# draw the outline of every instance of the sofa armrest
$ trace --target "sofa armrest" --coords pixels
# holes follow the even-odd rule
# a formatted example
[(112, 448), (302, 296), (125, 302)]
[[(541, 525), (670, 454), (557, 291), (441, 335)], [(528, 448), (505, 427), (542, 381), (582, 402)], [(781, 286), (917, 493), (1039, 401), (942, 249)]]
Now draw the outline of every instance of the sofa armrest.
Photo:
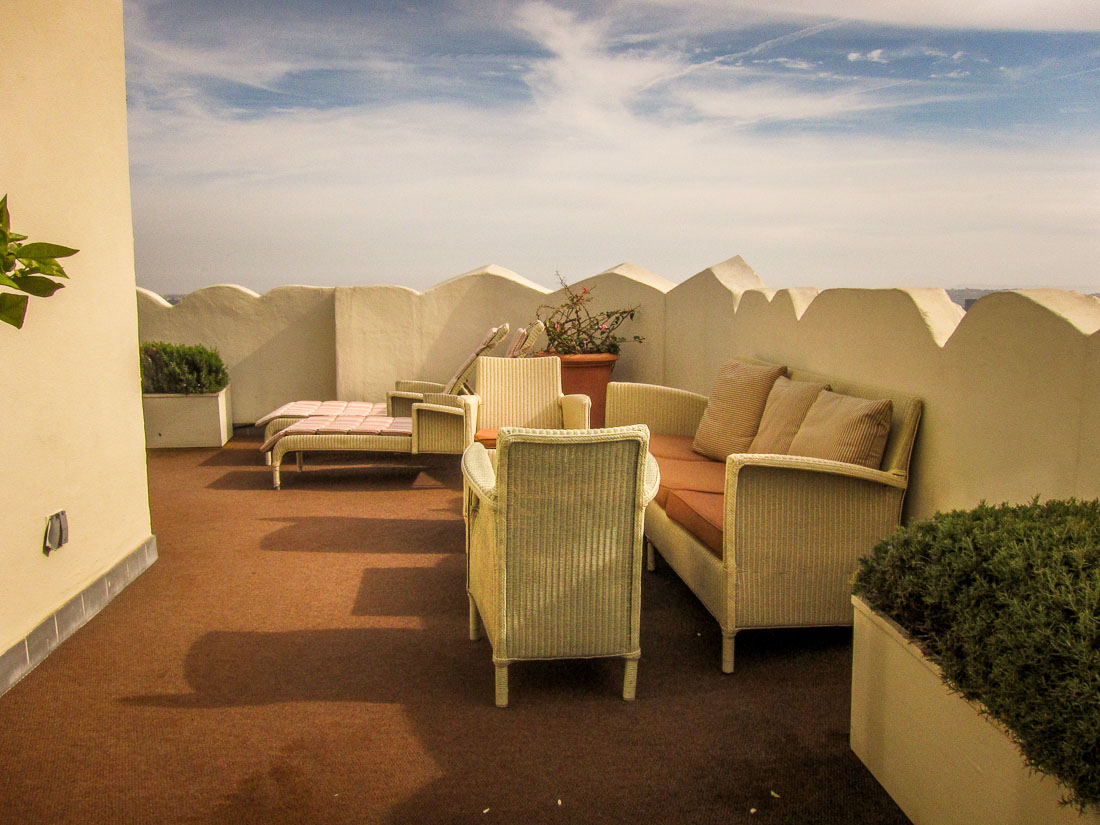
[(561, 395), (559, 402), (562, 413), (563, 429), (590, 429), (591, 400), (587, 395), (579, 394)]
[(685, 390), (657, 385), (621, 382), (608, 383), (605, 417), (607, 427), (642, 423), (648, 425), (652, 433), (666, 435), (694, 435), (707, 405), (708, 397)]
[(723, 544), (724, 566), (729, 579), (727, 607), (739, 627), (811, 624), (847, 624), (851, 622), (850, 579), (859, 559), (899, 526), (907, 481), (902, 475), (833, 461), (794, 456), (734, 454), (726, 459)]

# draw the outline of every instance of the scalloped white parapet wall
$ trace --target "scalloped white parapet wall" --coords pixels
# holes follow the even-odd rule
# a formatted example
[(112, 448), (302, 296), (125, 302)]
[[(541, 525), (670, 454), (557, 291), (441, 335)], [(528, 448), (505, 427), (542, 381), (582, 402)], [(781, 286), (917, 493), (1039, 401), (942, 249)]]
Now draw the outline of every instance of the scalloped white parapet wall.
[[(622, 264), (578, 283), (595, 290), (599, 308), (640, 306), (627, 334), (644, 335), (645, 344), (626, 344), (614, 379), (668, 384), (706, 393), (721, 363), (737, 354), (789, 364), (843, 380), (894, 387), (925, 399), (926, 409), (914, 457), (908, 511), (913, 516), (987, 501), (1021, 501), (1034, 497), (1100, 497), (1100, 300), (1073, 292), (1038, 290), (995, 293), (979, 300), (966, 314), (940, 289), (768, 289), (740, 256), (710, 267), (678, 285), (632, 264)], [(507, 321), (514, 329), (531, 321), (540, 305), (557, 303), (560, 296), (506, 269), (490, 265), (446, 281), (422, 293), (402, 287), (281, 287), (261, 296), (239, 287), (219, 286), (198, 290), (173, 308), (154, 294), (139, 289), (140, 336), (216, 346), (229, 365), (238, 422), (249, 422), (285, 401), (307, 398), (380, 400), (399, 377), (445, 380), (488, 327)]]

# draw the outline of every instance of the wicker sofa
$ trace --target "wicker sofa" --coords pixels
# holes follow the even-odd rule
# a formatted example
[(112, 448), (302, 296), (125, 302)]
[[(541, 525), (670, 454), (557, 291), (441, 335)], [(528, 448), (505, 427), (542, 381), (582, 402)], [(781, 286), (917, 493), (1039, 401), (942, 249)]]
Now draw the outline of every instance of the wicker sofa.
[[(872, 466), (806, 455), (805, 430), (812, 429), (808, 410), (775, 440), (772, 391), (755, 386), (752, 404), (737, 397), (739, 384), (728, 385), (721, 401), (734, 422), (728, 426), (760, 445), (762, 436), (768, 451), (726, 450), (721, 443), (707, 445), (706, 421), (713, 418), (720, 380), (710, 398), (680, 389), (644, 384), (610, 383), (607, 398), (607, 427), (644, 422), (651, 430), (650, 450), (660, 466), (661, 489), (646, 510), (645, 527), (649, 569), (654, 569), (654, 547), (720, 624), (722, 637), (721, 669), (733, 672), (735, 633), (748, 628), (851, 625), (850, 580), (858, 558), (900, 523), (910, 457), (922, 409), (921, 400), (885, 389), (837, 381), (800, 370), (744, 359), (738, 362), (786, 374), (770, 387), (798, 388), (805, 397), (858, 406), (862, 399), (879, 403), (881, 457)], [(721, 441), (726, 432), (710, 421), (709, 439)], [(839, 454), (828, 445), (817, 454)], [(813, 385), (824, 388), (814, 397)], [(776, 448), (793, 439), (788, 449)]]

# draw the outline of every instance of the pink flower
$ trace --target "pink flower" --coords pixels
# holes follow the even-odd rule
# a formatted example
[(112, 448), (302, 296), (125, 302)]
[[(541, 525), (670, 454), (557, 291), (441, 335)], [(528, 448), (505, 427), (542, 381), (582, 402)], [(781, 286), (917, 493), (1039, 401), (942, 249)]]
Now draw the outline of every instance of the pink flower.
[(582, 294), (585, 294), (589, 292), (589, 289), (586, 287), (582, 287)]
[(607, 325), (605, 324), (601, 324), (600, 327), (601, 330), (605, 330), (607, 329)]

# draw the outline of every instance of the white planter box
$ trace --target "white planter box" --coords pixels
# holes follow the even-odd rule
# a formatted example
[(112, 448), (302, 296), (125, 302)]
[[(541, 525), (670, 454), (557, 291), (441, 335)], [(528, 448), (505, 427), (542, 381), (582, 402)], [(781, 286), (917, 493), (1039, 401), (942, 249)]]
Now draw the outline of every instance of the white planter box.
[(927, 660), (896, 623), (874, 611), (858, 597), (853, 597), (854, 627), (851, 738), (852, 749), (915, 825), (1098, 825), (1100, 816), (1092, 813), (1081, 816), (1072, 808), (1057, 804), (1064, 794), (1060, 785), (1049, 777), (1028, 771), (1017, 748), (999, 724), (978, 712), (977, 706), (949, 691), (942, 681), (939, 667)]
[(232, 435), (232, 411), (229, 391), (227, 387), (218, 393), (185, 395), (181, 394), (143, 394), (143, 405), (147, 448), (194, 447), (219, 447), (224, 445)]

